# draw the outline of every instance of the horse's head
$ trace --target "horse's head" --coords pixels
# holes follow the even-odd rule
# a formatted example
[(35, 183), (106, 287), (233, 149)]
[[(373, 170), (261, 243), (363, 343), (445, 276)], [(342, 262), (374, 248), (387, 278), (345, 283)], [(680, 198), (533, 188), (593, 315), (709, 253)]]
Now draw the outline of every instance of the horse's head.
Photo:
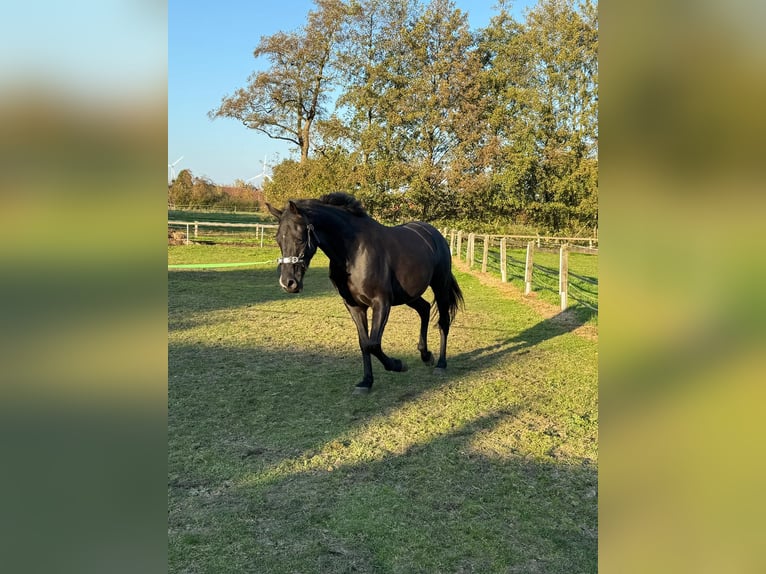
[(277, 242), (280, 247), (282, 256), (279, 260), (279, 285), (288, 293), (299, 293), (303, 287), (303, 277), (317, 248), (316, 236), (312, 226), (293, 201), (290, 201), (284, 210), (279, 210), (266, 203), (267, 207), (271, 214), (279, 219), (279, 226), (277, 232)]

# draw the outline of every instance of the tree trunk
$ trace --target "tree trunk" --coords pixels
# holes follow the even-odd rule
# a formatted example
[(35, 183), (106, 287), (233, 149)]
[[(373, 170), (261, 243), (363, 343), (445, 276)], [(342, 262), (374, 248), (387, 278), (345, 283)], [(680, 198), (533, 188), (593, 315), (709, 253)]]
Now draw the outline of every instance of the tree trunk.
[(300, 140), (301, 156), (300, 163), (305, 164), (308, 160), (310, 144), (310, 131), (311, 122), (306, 121), (301, 128), (301, 135)]

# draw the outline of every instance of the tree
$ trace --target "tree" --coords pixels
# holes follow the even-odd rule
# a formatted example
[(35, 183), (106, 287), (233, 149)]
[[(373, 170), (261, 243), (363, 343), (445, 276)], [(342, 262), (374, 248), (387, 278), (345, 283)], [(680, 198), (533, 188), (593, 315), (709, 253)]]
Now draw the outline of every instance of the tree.
[(206, 178), (194, 177), (189, 169), (184, 169), (178, 175), (168, 189), (169, 203), (174, 206), (191, 207), (199, 207), (210, 206), (219, 203), (222, 198), (220, 188)]
[(406, 181), (401, 140), (396, 131), (399, 124), (399, 100), (409, 81), (408, 73), (404, 70), (402, 55), (404, 51), (403, 33), (421, 11), (417, 0), (361, 0), (351, 13), (338, 60), (344, 90), (337, 101), (338, 111), (332, 122), (323, 125), (323, 132), (339, 146), (348, 151), (353, 168), (353, 183), (358, 195), (363, 197), (368, 210), (374, 211), (376, 206), (383, 206), (390, 191), (401, 187)]
[[(552, 205), (539, 210), (549, 220), (545, 223), (558, 227), (570, 225), (569, 217), (576, 214), (575, 208), (585, 199), (589, 188), (596, 183), (586, 176), (594, 171), (580, 168), (583, 161), (594, 161), (597, 156), (596, 86), (597, 62), (597, 32), (593, 27), (596, 22), (587, 20), (574, 8), (572, 0), (541, 0), (528, 15), (525, 38), (532, 52), (533, 64), (530, 85), (536, 95), (535, 110), (537, 117), (536, 141), (539, 158), (539, 184), (541, 201)], [(560, 206), (572, 208), (566, 216)]]
[(376, 203), (385, 204), (384, 197), (397, 197), (396, 190), (407, 189), (407, 201), (418, 206), (416, 215), (425, 219), (446, 215), (453, 212), (455, 188), (450, 186), (450, 168), (459, 144), (458, 128), (475, 96), (478, 62), (472, 54), (473, 39), (468, 28), (467, 15), (456, 8), (451, 0), (433, 0), (423, 9), (416, 0), (401, 0), (390, 2), (367, 0), (361, 3), (350, 25), (341, 59), (347, 88), (339, 99), (343, 114), (337, 120), (334, 131), (354, 157), (361, 191)]
[[(316, 198), (327, 193), (349, 188), (344, 184), (345, 170), (345, 154), (335, 158), (325, 156), (318, 158), (310, 158), (301, 163), (291, 160), (285, 160), (273, 168), (273, 181), (268, 183), (264, 187), (265, 200), (274, 205), (280, 206), (285, 204), (289, 199), (304, 198)], [(340, 162), (336, 163), (333, 159)]]
[(405, 142), (405, 153), (412, 172), (410, 196), (419, 204), (421, 218), (428, 219), (453, 215), (457, 189), (450, 185), (451, 165), (457, 158), (456, 153), (460, 145), (459, 128), (467, 108), (477, 100), (478, 61), (473, 54), (474, 43), (468, 24), (467, 14), (456, 8), (452, 0), (432, 0), (422, 15), (406, 33), (404, 58), (411, 81), (401, 100), (401, 127)]
[(482, 185), (478, 185), (466, 198), (486, 214), (493, 212), (501, 217), (516, 219), (523, 216), (530, 202), (534, 201), (537, 186), (536, 175), (537, 160), (534, 135), (535, 127), (533, 108), (534, 97), (529, 82), (532, 58), (524, 35), (525, 27), (513, 18), (508, 9), (508, 2), (501, 1), (497, 15), (492, 18), (488, 27), (479, 32), (478, 47), (483, 65), (481, 80), (483, 92), (489, 101), (481, 151), (485, 179)]
[(597, 67), (598, 26), (596, 10), (589, 0), (576, 9), (572, 0), (541, 0), (528, 14), (523, 26), (511, 20), (502, 3), (500, 13), (483, 32), (482, 47), (487, 61), (485, 84), (495, 99), (492, 125), (500, 143), (490, 193), (509, 215), (528, 218), (542, 228), (554, 231), (578, 225), (594, 226), (597, 222), (597, 86), (598, 82)]
[(262, 37), (254, 52), (255, 58), (266, 57), (270, 63), (270, 69), (252, 74), (247, 87), (238, 89), (232, 96), (224, 97), (219, 107), (208, 114), (210, 118), (226, 117), (239, 120), (248, 128), (261, 132), (271, 138), (284, 140), (295, 144), (300, 150), (301, 163), (309, 158), (314, 122), (323, 115), (328, 93), (333, 87), (333, 78), (331, 62), (347, 9), (341, 0), (315, 0), (317, 10), (309, 12), (306, 26), (299, 31), (290, 33), (280, 32), (271, 36)]
[(178, 174), (170, 186), (168, 192), (171, 205), (184, 206), (189, 206), (192, 202), (193, 178), (191, 171), (188, 169), (183, 169)]
[(199, 207), (205, 207), (215, 205), (221, 196), (218, 188), (213, 182), (206, 178), (196, 177), (194, 180), (192, 191), (190, 204)]

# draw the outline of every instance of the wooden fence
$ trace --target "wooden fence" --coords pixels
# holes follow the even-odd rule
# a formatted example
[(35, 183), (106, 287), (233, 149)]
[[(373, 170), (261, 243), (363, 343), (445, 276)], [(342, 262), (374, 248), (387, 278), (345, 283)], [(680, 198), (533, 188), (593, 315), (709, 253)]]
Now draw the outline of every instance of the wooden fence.
[(193, 221), (192, 222), (172, 220), (168, 220), (168, 227), (186, 227), (186, 234), (185, 243), (188, 244), (191, 242), (190, 237), (190, 231), (193, 227), (193, 237), (198, 238), (199, 227), (232, 228), (254, 228), (256, 236), (260, 237), (260, 247), (263, 247), (264, 239), (264, 233), (265, 229), (277, 229), (279, 225), (273, 224), (244, 223), (208, 222)]
[[(509, 243), (525, 244), (526, 252), (523, 277), (525, 295), (529, 295), (533, 288), (534, 255), (536, 250), (551, 251), (556, 248), (559, 253), (558, 278), (558, 292), (562, 311), (568, 309), (570, 296), (570, 287), (574, 287), (582, 292), (583, 296), (576, 296), (571, 298), (586, 307), (597, 311), (597, 306), (586, 300), (581, 284), (598, 286), (597, 278), (572, 273), (569, 269), (569, 252), (597, 255), (598, 238), (581, 238), (521, 235), (499, 235), (468, 233), (458, 230), (445, 228), (440, 231), (448, 239), (452, 255), (467, 262), (471, 269), (479, 262), (476, 252), (476, 240), (481, 241), (481, 272), (487, 273), (491, 249), (496, 242), (499, 247), (499, 265), (502, 282), (508, 282), (508, 253)], [(549, 272), (546, 268), (537, 265), (538, 272)], [(576, 284), (570, 284), (570, 274), (578, 280)]]

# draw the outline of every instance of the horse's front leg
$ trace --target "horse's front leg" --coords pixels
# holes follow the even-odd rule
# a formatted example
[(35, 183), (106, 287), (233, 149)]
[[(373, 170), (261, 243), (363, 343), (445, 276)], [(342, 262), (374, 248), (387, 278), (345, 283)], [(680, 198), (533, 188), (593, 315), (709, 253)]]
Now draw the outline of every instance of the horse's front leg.
[(390, 312), (390, 303), (381, 301), (374, 301), (372, 307), (372, 327), (369, 337), (369, 352), (380, 360), (385, 369), (389, 371), (402, 372), (408, 370), (407, 366), (403, 361), (387, 356), (382, 349), (382, 340), (383, 332), (387, 323)]
[(369, 350), (369, 340), (367, 314), (367, 307), (353, 306), (345, 302), (347, 308), (357, 328), (359, 344), (362, 353), (364, 373), (362, 381), (357, 384), (354, 393), (360, 393), (369, 392), (373, 383), (373, 378), (370, 353)]

